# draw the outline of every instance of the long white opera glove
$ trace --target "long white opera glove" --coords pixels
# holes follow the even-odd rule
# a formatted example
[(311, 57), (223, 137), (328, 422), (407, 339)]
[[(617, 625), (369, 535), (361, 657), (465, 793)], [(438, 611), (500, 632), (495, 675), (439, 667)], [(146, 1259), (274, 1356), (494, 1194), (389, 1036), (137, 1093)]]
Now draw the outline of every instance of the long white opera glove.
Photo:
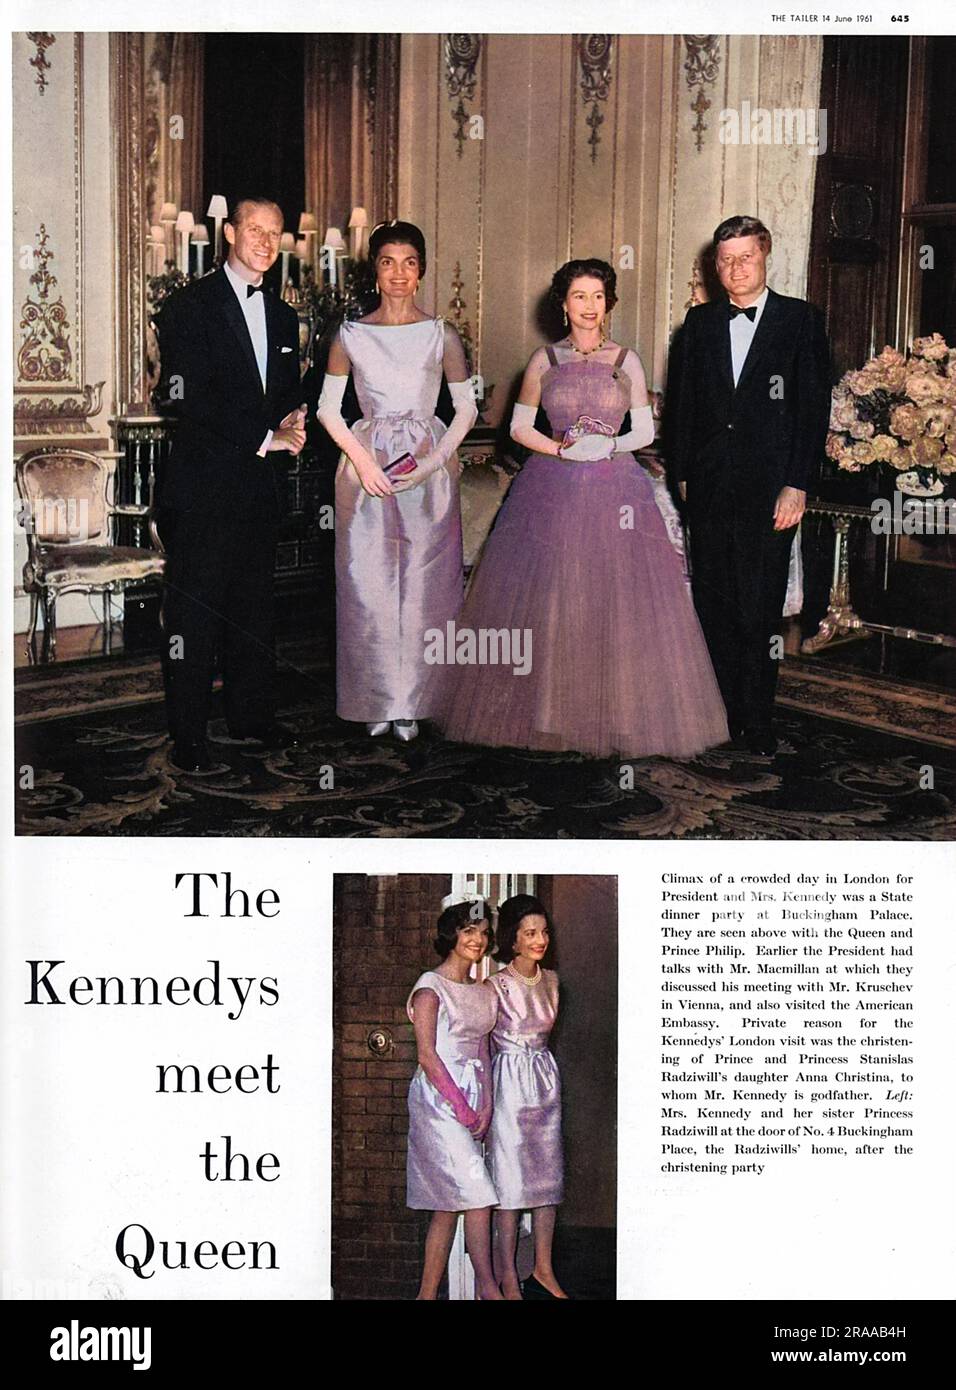
[(448, 383), (454, 409), (453, 418), (445, 432), (429, 452), (416, 460), (417, 466), (415, 472), (392, 480), (395, 492), (409, 490), (420, 485), (427, 478), (446, 465), (477, 419), (478, 413), (472, 380)]
[(365, 460), (367, 452), (345, 422), (342, 412), (342, 404), (348, 380), (347, 375), (332, 375), (327, 373), (324, 378), (317, 409), (317, 418), (332, 439), (353, 462), (358, 458)]
[(553, 454), (555, 450), (555, 441), (535, 428), (535, 423), (538, 407), (517, 402), (514, 407), (510, 424), (510, 438), (536, 453)]
[[(643, 448), (652, 443), (655, 437), (655, 429), (651, 405), (630, 408), (632, 429), (626, 434), (618, 436), (613, 441), (615, 453), (628, 452)], [(566, 457), (569, 451), (565, 451)]]

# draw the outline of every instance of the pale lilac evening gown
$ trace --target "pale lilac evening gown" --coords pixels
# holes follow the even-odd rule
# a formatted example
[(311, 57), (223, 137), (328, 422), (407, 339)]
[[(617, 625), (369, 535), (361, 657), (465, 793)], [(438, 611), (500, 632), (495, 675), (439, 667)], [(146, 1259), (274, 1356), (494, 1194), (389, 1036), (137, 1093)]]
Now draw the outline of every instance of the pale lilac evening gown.
[[(552, 456), (533, 454), (513, 482), (486, 543), (471, 588), (456, 621), (457, 630), (517, 630), (531, 640), (531, 670), (525, 675), (504, 664), (435, 667), (433, 719), (446, 737), (460, 742), (551, 750), (574, 750), (594, 756), (689, 756), (728, 740), (725, 711), (678, 555), (668, 537), (647, 473), (630, 453), (593, 463), (566, 462)], [(542, 401), (556, 439), (583, 414), (595, 417), (618, 433), (631, 400), (631, 381), (618, 362), (589, 359), (553, 362), (542, 378)]]
[[(457, 614), (463, 595), (463, 568), (457, 456), (450, 461), (418, 485), (392, 497), (376, 498), (365, 493), (351, 464), (343, 457), (337, 470), (335, 532), (337, 633), (337, 712), (342, 719), (363, 722), (421, 718), (430, 714), (426, 701), (425, 631), (442, 627)], [(382, 466), (407, 452), (420, 456), (428, 452), (446, 431), (434, 412), (442, 380), (445, 327), (442, 319), (429, 319), (404, 325), (383, 325), (346, 321), (340, 329), (340, 342), (348, 356), (363, 417), (352, 426), (352, 433)]]
[[(407, 1207), (432, 1211), (461, 1211), (498, 1205), (498, 1197), (484, 1161), (482, 1146), (456, 1118), (449, 1102), (434, 1088), (419, 1065), (410, 1084), (408, 1094), (409, 1124), (407, 1163)], [(439, 1003), (436, 1051), (472, 1109), (479, 1110), (481, 1102), (480, 1076), (484, 1066), (479, 1055), (481, 1040), (489, 1035), (495, 1023), (496, 996), (483, 985), (457, 983), (433, 971), (425, 971), (416, 982), (407, 1002), (407, 1013), (414, 1022), (413, 999), (417, 990), (428, 989), (437, 995)]]
[(524, 1210), (560, 1204), (563, 1196), (563, 1158), (561, 1124), (561, 1082), (558, 1066), (547, 1044), (558, 1013), (559, 984), (556, 972), (542, 969), (540, 983), (531, 986), (504, 969), (489, 979), (486, 986), (497, 996), (498, 1012), (492, 1036), (493, 1059), (494, 1111), (488, 1138), (489, 1166), (502, 1210)]

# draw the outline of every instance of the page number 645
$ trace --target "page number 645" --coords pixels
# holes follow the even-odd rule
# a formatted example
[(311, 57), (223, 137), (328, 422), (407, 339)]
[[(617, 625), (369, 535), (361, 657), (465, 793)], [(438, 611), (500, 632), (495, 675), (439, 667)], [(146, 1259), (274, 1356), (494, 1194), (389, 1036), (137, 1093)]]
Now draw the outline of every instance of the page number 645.
[(909, 22), (909, 15), (891, 15), (891, 22), (905, 23)]

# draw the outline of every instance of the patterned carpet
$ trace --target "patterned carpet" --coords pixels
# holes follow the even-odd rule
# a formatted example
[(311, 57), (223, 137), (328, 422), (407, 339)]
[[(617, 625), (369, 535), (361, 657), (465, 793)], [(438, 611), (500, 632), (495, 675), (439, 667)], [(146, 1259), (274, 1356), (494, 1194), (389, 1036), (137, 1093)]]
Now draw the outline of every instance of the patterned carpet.
[(956, 825), (956, 699), (941, 692), (803, 660), (788, 661), (782, 673), (778, 725), (781, 747), (772, 762), (726, 747), (682, 763), (656, 758), (628, 762), (591, 760), (577, 755), (474, 748), (448, 743), (428, 729), (411, 745), (366, 738), (363, 728), (336, 719), (331, 676), (315, 653), (285, 648), (281, 717), (300, 737), (299, 747), (271, 752), (230, 741), (220, 718), (210, 728), (213, 771), (186, 775), (170, 765), (158, 664), (151, 658), (85, 662), (17, 673), (17, 829), (24, 834), (541, 838), (951, 839)]

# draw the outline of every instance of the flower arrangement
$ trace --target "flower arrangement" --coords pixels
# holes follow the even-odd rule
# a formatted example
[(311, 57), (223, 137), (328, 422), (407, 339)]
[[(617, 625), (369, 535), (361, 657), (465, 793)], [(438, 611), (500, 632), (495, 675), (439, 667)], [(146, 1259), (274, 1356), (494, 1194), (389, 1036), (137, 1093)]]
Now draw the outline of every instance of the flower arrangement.
[(915, 340), (908, 357), (887, 346), (860, 370), (847, 372), (833, 391), (830, 424), (825, 453), (842, 469), (853, 473), (884, 464), (897, 472), (897, 489), (914, 495), (935, 496), (944, 491), (946, 477), (956, 473), (956, 349), (950, 348), (939, 333)]

